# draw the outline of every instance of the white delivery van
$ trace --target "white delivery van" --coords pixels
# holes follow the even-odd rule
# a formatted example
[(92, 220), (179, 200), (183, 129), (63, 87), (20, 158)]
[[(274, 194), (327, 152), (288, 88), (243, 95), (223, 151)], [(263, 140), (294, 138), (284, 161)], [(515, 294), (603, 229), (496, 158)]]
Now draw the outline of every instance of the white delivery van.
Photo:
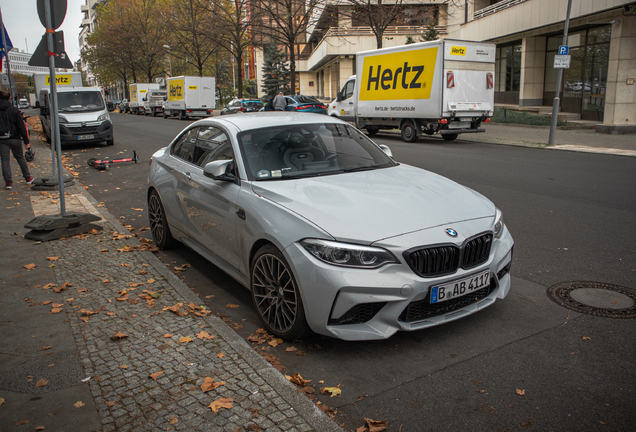
[(144, 112), (145, 115), (152, 115), (153, 117), (163, 112), (163, 105), (167, 98), (167, 90), (163, 89), (157, 90), (148, 90), (143, 100)]
[(144, 100), (146, 97), (149, 90), (159, 90), (160, 86), (159, 84), (151, 83), (137, 83), (129, 85), (130, 97), (130, 113), (135, 114), (144, 114)]
[(171, 116), (177, 116), (181, 119), (192, 117), (198, 117), (202, 118), (211, 116), (213, 108), (215, 110), (215, 77), (184, 76), (168, 78), (168, 98), (164, 106), (164, 118)]
[(371, 136), (384, 129), (400, 129), (403, 141), (414, 142), (422, 132), (427, 135), (440, 134), (445, 140), (452, 141), (461, 133), (485, 132), (478, 127), (493, 115), (494, 101), (495, 44), (445, 39), (356, 53), (356, 75), (349, 78), (329, 107), (328, 114), (356, 124), (359, 129), (366, 128)]
[[(114, 145), (113, 127), (100, 87), (75, 87), (57, 86), (58, 113), (60, 129), (61, 146), (74, 143), (99, 143), (104, 142), (108, 145)], [(51, 117), (49, 89), (44, 88), (39, 92), (40, 118), (47, 143), (51, 143)]]

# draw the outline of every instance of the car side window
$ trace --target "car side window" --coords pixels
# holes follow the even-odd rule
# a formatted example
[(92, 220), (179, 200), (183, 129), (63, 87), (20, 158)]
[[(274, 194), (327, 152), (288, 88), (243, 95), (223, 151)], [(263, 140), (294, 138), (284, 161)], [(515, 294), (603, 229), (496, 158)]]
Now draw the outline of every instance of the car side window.
[(347, 82), (345, 86), (344, 93), (344, 99), (347, 99), (353, 96), (355, 82), (356, 81), (352, 80), (348, 82)]
[(233, 160), (234, 156), (230, 142), (224, 131), (214, 126), (209, 126), (201, 128), (194, 153), (195, 156), (194, 161), (198, 166), (203, 167), (208, 163), (217, 160)]
[(200, 128), (196, 127), (191, 129), (186, 132), (180, 137), (178, 141), (172, 148), (171, 154), (176, 157), (189, 162), (193, 162), (195, 145), (196, 145), (199, 129)]

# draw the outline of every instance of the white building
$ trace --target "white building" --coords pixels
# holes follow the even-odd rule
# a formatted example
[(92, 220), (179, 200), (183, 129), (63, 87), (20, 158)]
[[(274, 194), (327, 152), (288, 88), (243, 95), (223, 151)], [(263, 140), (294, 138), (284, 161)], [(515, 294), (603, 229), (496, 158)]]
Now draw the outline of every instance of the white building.
[[(97, 23), (95, 6), (104, 0), (85, 0), (85, 4), (80, 5), (81, 12), (84, 14), (80, 27), (80, 32), (78, 37), (80, 52), (83, 52), (88, 46), (87, 37), (95, 30)], [(81, 71), (85, 73), (86, 79), (89, 86), (97, 85), (95, 76), (93, 74), (89, 64), (84, 62), (80, 59), (78, 63)]]
[[(28, 75), (32, 75), (36, 72), (49, 72), (49, 67), (30, 66), (28, 64), (32, 56), (32, 53), (28, 53), (17, 48), (13, 48), (8, 55), (12, 74), (13, 73), (18, 73)], [(3, 56), (3, 67), (2, 69), (3, 73), (7, 73), (7, 59)], [(56, 70), (64, 71), (67, 69), (57, 69)]]
[[(550, 113), (556, 91), (557, 71), (553, 67), (554, 57), (562, 40), (568, 0), (495, 0), (435, 1), (404, 0), (404, 6), (415, 8), (434, 8), (440, 37), (444, 38), (493, 42), (497, 43), (496, 104)], [(636, 133), (636, 2), (632, 0), (573, 0), (570, 17), (569, 38), (571, 65), (565, 72), (562, 82), (561, 111), (569, 113), (569, 117), (600, 121), (596, 131), (608, 133)], [(299, 91), (303, 94), (332, 99), (348, 77), (355, 73), (355, 52), (376, 49), (376, 39), (370, 28), (355, 22), (337, 0), (328, 0), (328, 5), (317, 12), (317, 20), (308, 30), (306, 42), (297, 65), (300, 79)], [(406, 13), (400, 23), (387, 28), (383, 38), (383, 47), (403, 45), (409, 35), (418, 40), (424, 29), (421, 22), (409, 22)], [(256, 58), (262, 64), (262, 54)]]

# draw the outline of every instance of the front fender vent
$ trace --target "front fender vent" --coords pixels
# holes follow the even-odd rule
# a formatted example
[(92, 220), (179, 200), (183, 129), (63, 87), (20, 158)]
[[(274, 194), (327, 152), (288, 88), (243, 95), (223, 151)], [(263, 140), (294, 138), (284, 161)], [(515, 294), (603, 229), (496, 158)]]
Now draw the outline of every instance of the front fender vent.
[(377, 302), (375, 303), (363, 303), (356, 305), (350, 309), (338, 319), (334, 319), (330, 318), (328, 322), (329, 325), (335, 325), (358, 324), (365, 323), (372, 319), (388, 302)]

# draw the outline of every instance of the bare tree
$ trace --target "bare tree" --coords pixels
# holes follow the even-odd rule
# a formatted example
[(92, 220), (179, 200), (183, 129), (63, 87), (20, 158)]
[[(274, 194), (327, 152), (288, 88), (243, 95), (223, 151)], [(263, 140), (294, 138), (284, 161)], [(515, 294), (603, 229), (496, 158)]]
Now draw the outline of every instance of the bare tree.
[(151, 82), (153, 78), (159, 75), (163, 69), (166, 53), (163, 48), (164, 32), (161, 23), (161, 14), (159, 8), (162, 4), (154, 0), (128, 0), (128, 12), (130, 20), (129, 23), (134, 31), (134, 36), (126, 41), (134, 46), (137, 58), (136, 63), (139, 70), (145, 74), (147, 78), (147, 82)]
[(291, 91), (294, 92), (296, 87), (296, 59), (300, 52), (299, 45), (306, 43), (306, 34), (307, 28), (315, 18), (314, 13), (318, 7), (324, 6), (326, 0), (262, 0), (253, 4), (255, 16), (254, 22), (258, 29), (258, 32), (265, 36), (262, 42), (269, 38), (281, 45), (285, 46), (289, 57), (289, 62)]
[(164, 41), (170, 45), (170, 51), (171, 55), (193, 66), (197, 69), (199, 76), (203, 76), (205, 65), (216, 52), (219, 46), (213, 41), (217, 38), (218, 29), (214, 24), (210, 8), (210, 0), (170, 0), (165, 8), (160, 8), (160, 13), (163, 19), (169, 40)]
[(343, 12), (343, 14), (348, 15), (354, 20), (362, 24), (371, 28), (376, 38), (376, 46), (378, 49), (383, 47), (383, 37), (384, 33), (389, 26), (393, 24), (400, 11), (403, 0), (396, 0), (392, 3), (384, 4), (382, 0), (344, 0), (352, 7), (350, 12)]

